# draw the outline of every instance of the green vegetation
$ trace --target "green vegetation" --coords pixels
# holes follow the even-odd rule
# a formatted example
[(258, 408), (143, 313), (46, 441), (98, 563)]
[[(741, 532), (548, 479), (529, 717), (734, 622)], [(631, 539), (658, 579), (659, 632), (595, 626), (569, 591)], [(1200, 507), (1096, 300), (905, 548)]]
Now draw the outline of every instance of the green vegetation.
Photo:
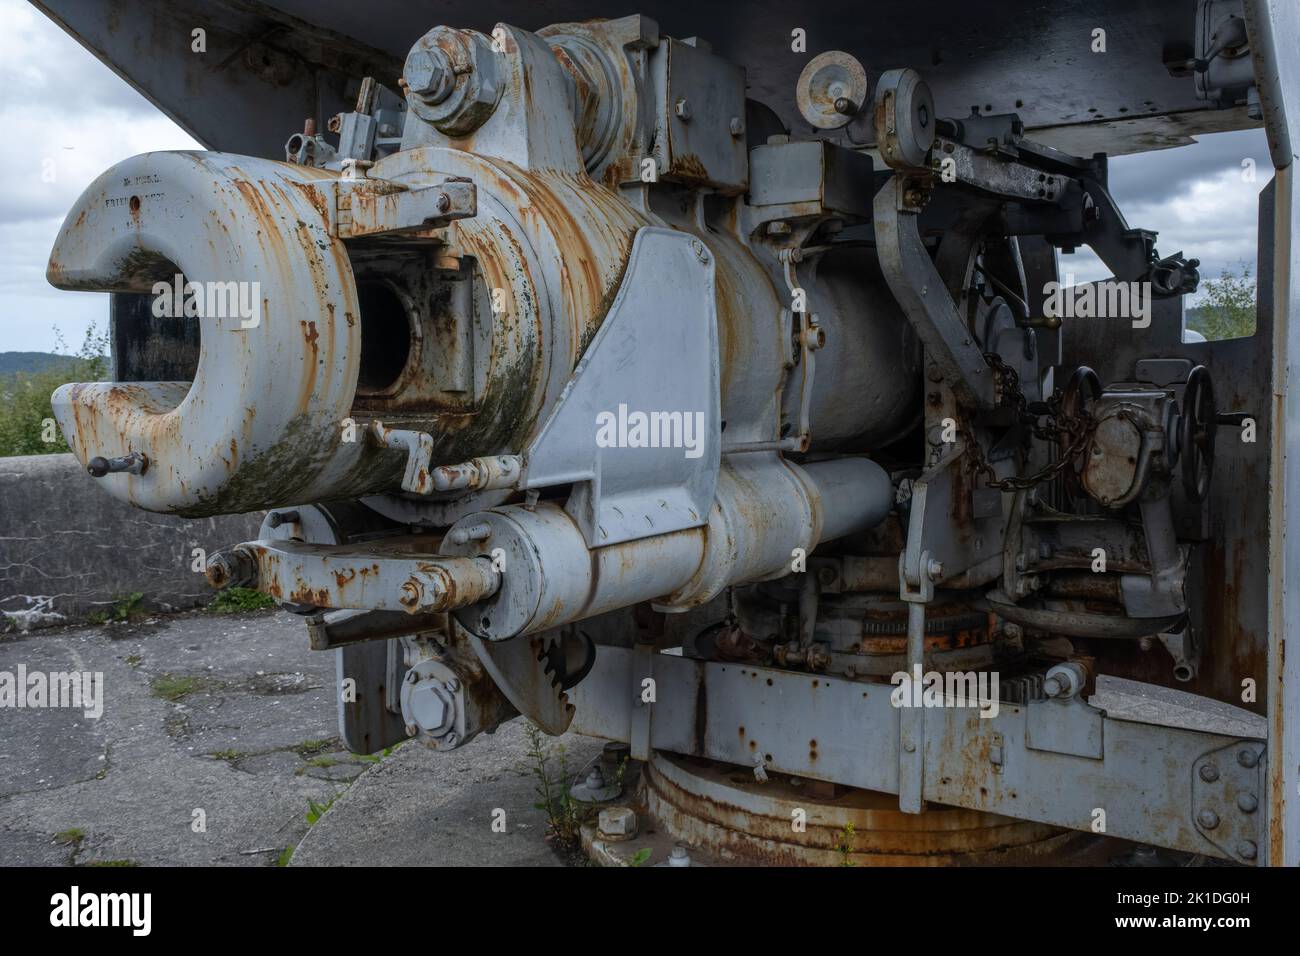
[(55, 328), (56, 355), (42, 361), (27, 363), (31, 371), (19, 371), (0, 374), (0, 457), (61, 453), (70, 451), (54, 421), (50, 397), (59, 386), (68, 382), (104, 381), (109, 375), (108, 336), (93, 326), (86, 333), (84, 341), (75, 355), (65, 355), (67, 347), (60, 333)]
[(146, 612), (142, 605), (143, 597), (143, 592), (134, 592), (128, 595), (119, 596), (109, 609), (92, 612), (88, 617), (90, 623), (100, 625), (110, 622), (135, 622), (146, 616)]
[(633, 867), (641, 867), (650, 857), (653, 851), (648, 847), (643, 847), (636, 852), (629, 861), (629, 865)]
[(279, 867), (287, 867), (294, 853), (295, 848), (292, 844), (284, 848), (277, 861), (276, 865)]
[(839, 866), (846, 867), (856, 866), (852, 860), (851, 855), (854, 850), (855, 836), (855, 830), (853, 822), (847, 822), (840, 832), (840, 840), (835, 849), (840, 857)]
[(187, 675), (162, 674), (151, 681), (151, 694), (158, 698), (173, 702), (178, 701), (199, 689), (200, 685), (199, 678)]
[(1251, 336), (1255, 331), (1257, 287), (1249, 263), (1241, 262), (1238, 274), (1224, 268), (1219, 279), (1203, 281), (1200, 287), (1205, 297), (1203, 304), (1187, 309), (1187, 326), (1203, 334), (1207, 340), (1214, 341)]
[(233, 587), (220, 592), (206, 607), (210, 612), (218, 614), (228, 614), (274, 608), (276, 604), (273, 598), (257, 590), (240, 587)]
[(54, 835), (54, 843), (62, 845), (78, 845), (84, 840), (86, 835), (85, 831), (79, 828), (74, 827), (62, 831)]
[(570, 797), (569, 786), (572, 774), (567, 762), (566, 748), (562, 744), (547, 745), (545, 732), (530, 720), (525, 728), (528, 743), (526, 772), (536, 780), (534, 790), (540, 800), (533, 805), (547, 815), (547, 835), (559, 849), (570, 855), (575, 853), (580, 843), (580, 828), (591, 809)]
[(305, 817), (309, 826), (314, 825), (330, 808), (337, 797), (337, 794), (321, 804), (319, 804), (312, 800), (308, 800), (309, 807)]
[(320, 753), (325, 750), (334, 748), (335, 740), (331, 739), (308, 739), (291, 748), (304, 758)]

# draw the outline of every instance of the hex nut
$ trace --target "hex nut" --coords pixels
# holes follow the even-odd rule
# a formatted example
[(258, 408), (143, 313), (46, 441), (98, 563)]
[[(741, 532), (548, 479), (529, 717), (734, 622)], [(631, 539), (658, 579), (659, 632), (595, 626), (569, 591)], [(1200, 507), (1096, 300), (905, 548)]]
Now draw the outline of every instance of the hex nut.
[(601, 837), (610, 840), (617, 841), (630, 839), (636, 835), (638, 826), (635, 812), (629, 807), (620, 806), (602, 809), (598, 816), (598, 829)]

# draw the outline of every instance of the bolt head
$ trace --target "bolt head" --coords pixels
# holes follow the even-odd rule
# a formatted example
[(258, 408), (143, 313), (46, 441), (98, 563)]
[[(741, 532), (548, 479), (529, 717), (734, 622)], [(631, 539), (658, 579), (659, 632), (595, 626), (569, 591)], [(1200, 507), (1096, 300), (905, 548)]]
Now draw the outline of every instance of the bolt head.
[(1205, 808), (1200, 811), (1197, 816), (1198, 824), (1205, 829), (1216, 829), (1220, 821), (1217, 813), (1209, 808)]
[(1252, 860), (1256, 858), (1257, 854), (1257, 846), (1254, 841), (1246, 840), (1242, 840), (1237, 845), (1237, 852), (1242, 858)]
[(404, 71), (404, 77), (412, 94), (419, 96), (427, 102), (434, 104), (441, 102), (449, 96), (455, 84), (455, 72), (450, 60), (445, 52), (439, 49), (415, 48), (408, 56)]
[(1202, 764), (1198, 772), (1201, 780), (1208, 783), (1216, 781), (1220, 775), (1216, 766), (1212, 763)]
[(635, 812), (629, 807), (619, 807), (611, 807), (601, 810), (598, 816), (598, 829), (601, 835), (613, 839), (629, 839), (637, 833), (637, 821)]
[(1245, 813), (1253, 813), (1258, 807), (1258, 798), (1253, 794), (1243, 792), (1238, 794), (1236, 802), (1239, 810)]
[(683, 97), (677, 100), (674, 105), (674, 112), (677, 117), (685, 122), (691, 119), (692, 113), (690, 105), (687, 99)]
[(1258, 756), (1253, 750), (1247, 749), (1243, 749), (1238, 752), (1237, 758), (1240, 765), (1245, 768), (1254, 768), (1258, 762)]
[(739, 117), (731, 117), (729, 124), (729, 131), (732, 136), (737, 138), (744, 135), (745, 129), (743, 120)]

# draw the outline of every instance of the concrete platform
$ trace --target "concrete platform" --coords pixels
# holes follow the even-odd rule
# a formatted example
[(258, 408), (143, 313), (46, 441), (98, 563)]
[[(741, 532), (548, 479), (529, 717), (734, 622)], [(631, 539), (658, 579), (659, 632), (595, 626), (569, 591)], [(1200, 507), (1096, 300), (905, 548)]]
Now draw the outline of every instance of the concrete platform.
[[(562, 865), (544, 838), (544, 820), (526, 772), (527, 742), (520, 719), (454, 753), (439, 755), (412, 741), (382, 758), (359, 759), (343, 751), (338, 738), (333, 692), (333, 655), (308, 650), (302, 621), (277, 611), (224, 617), (195, 612), (141, 623), (70, 628), (0, 636), (0, 671), (102, 671), (105, 703), (102, 718), (89, 720), (80, 710), (0, 708), (0, 865), (276, 865), (294, 847), (291, 865)], [(599, 753), (599, 741), (562, 738), (576, 767)], [(321, 806), (333, 799), (328, 811), (310, 828), (306, 818), (310, 800)], [(506, 832), (492, 832), (492, 810), (505, 809)]]

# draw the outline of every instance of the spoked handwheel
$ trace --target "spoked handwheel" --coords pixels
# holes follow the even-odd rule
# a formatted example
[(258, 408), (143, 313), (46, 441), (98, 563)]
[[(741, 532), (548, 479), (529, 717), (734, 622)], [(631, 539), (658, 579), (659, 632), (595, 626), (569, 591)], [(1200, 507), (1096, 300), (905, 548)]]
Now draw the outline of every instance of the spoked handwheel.
[(1179, 435), (1179, 452), (1184, 490), (1188, 499), (1193, 502), (1202, 501), (1209, 492), (1215, 453), (1215, 437), (1218, 417), (1210, 374), (1206, 368), (1198, 365), (1191, 370), (1184, 390)]

